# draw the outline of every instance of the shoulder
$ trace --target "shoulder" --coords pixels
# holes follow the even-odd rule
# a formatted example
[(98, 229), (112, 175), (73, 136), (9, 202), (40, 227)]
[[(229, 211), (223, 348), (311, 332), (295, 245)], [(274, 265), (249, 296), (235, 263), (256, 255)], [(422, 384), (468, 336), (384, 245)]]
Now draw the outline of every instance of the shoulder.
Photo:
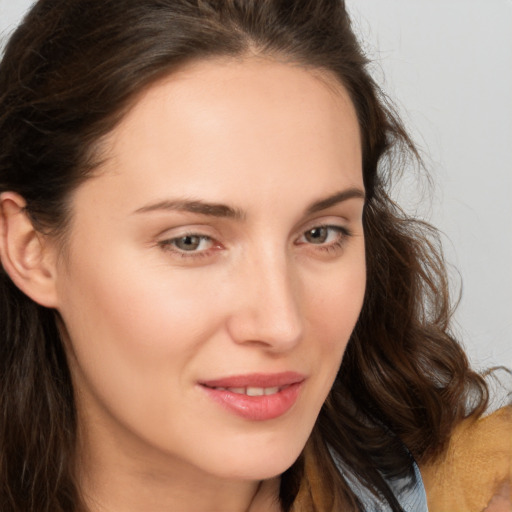
[(446, 452), (438, 459), (420, 468), (427, 495), (429, 512), (482, 512), (503, 484), (512, 481), (512, 407), (505, 407), (489, 415), (476, 420), (468, 418), (455, 429)]

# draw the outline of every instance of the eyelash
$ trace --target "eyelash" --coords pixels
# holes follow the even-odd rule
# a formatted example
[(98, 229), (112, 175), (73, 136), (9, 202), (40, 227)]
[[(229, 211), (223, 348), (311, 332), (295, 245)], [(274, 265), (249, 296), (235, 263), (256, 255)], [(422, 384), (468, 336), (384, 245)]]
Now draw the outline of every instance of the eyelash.
[[(183, 258), (202, 258), (211, 256), (212, 251), (218, 250), (221, 246), (213, 238), (206, 235), (190, 232), (177, 237), (160, 241), (158, 244), (163, 250), (173, 253)], [(303, 243), (295, 243), (298, 245), (310, 245), (318, 250), (324, 251), (328, 253), (334, 253), (343, 248), (347, 241), (352, 235), (351, 231), (345, 227), (334, 225), (319, 225), (311, 228), (303, 232), (300, 238), (304, 237), (307, 233), (311, 233), (315, 230), (327, 229), (337, 232), (337, 238), (334, 242), (317, 244), (305, 242)], [(175, 243), (188, 237), (192, 237), (200, 239), (200, 241), (210, 241), (214, 247), (199, 251), (187, 251), (177, 248)]]
[(309, 229), (304, 232), (301, 236), (302, 239), (307, 233), (310, 233), (316, 230), (320, 230), (325, 229), (334, 231), (337, 235), (336, 241), (329, 243), (315, 244), (311, 243), (310, 245), (313, 246), (318, 245), (317, 249), (329, 253), (334, 253), (338, 251), (344, 247), (346, 243), (348, 238), (352, 237), (352, 232), (348, 228), (336, 225), (319, 225)]
[(188, 237), (198, 238), (202, 241), (208, 241), (212, 242), (213, 246), (219, 248), (220, 244), (216, 244), (214, 238), (204, 235), (190, 232), (192, 233), (185, 233), (181, 236), (164, 240), (157, 243), (163, 250), (168, 251), (179, 256), (183, 258), (197, 258), (206, 257), (211, 255), (212, 249), (215, 250), (213, 247), (205, 250), (199, 251), (188, 251), (182, 250), (176, 247), (176, 242)]

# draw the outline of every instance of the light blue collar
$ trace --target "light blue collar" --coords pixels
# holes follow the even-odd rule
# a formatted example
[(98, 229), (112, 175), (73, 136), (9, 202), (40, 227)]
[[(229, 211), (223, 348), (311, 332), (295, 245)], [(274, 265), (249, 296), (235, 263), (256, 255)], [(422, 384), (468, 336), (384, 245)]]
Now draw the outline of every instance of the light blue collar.
[[(408, 485), (409, 481), (406, 477), (394, 480), (388, 480), (388, 484), (394, 492), (399, 503), (406, 512), (428, 512), (426, 493), (418, 466), (414, 462), (413, 466), (416, 481), (414, 485)], [(335, 460), (343, 476), (364, 507), (365, 512), (391, 512), (391, 508), (379, 498), (375, 496), (366, 488), (351, 474), (350, 470), (340, 463), (335, 456)]]

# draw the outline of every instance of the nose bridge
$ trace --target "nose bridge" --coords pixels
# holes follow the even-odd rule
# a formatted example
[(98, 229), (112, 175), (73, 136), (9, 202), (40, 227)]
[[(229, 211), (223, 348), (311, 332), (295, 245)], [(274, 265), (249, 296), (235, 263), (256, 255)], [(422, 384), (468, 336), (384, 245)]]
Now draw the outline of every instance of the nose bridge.
[(240, 286), (241, 290), (241, 300), (232, 319), (232, 335), (238, 342), (267, 344), (276, 350), (286, 350), (294, 346), (301, 338), (303, 326), (301, 317), (298, 278), (294, 270), (292, 262), (283, 249), (267, 248), (245, 258)]

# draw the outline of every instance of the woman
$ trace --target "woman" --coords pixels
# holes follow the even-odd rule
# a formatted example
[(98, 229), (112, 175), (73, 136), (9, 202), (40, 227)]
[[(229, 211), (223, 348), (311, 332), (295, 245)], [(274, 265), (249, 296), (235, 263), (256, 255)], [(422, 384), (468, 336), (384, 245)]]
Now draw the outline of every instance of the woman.
[(0, 176), (2, 289), (1, 295), (1, 493), (2, 511), (234, 511), (427, 510), (419, 465), (427, 469), (444, 454), (453, 430), (485, 412), (488, 392), (484, 380), (470, 369), (463, 352), (447, 331), (450, 308), (442, 259), (432, 228), (405, 217), (386, 195), (386, 184), (401, 154), (417, 155), (400, 122), (377, 92), (341, 1), (40, 0), (7, 45), (0, 78), (1, 136)]

